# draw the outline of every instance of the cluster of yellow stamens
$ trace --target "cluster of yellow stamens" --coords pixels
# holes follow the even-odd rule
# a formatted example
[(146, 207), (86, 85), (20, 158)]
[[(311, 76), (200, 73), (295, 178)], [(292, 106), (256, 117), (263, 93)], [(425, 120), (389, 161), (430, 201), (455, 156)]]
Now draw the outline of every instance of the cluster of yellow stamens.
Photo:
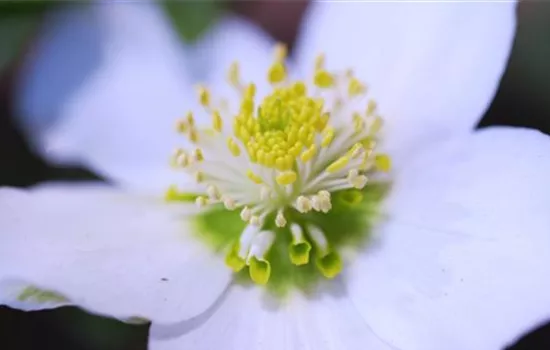
[[(239, 72), (239, 66), (235, 63), (229, 68), (229, 83), (241, 94), (241, 100), (233, 116), (227, 115), (226, 106), (216, 105), (209, 90), (199, 87), (199, 101), (211, 118), (211, 128), (199, 128), (191, 112), (177, 123), (177, 130), (195, 146), (190, 150), (177, 149), (171, 162), (174, 166), (185, 169), (195, 177), (196, 181), (205, 185), (205, 195), (195, 198), (200, 207), (210, 204), (222, 203), (227, 210), (240, 210), (240, 217), (254, 227), (243, 233), (240, 240), (228, 255), (227, 263), (237, 270), (249, 265), (252, 279), (264, 284), (269, 277), (269, 264), (264, 258), (275, 239), (273, 230), (265, 230), (265, 218), (273, 212), (275, 226), (281, 228), (287, 226), (288, 222), (285, 212), (293, 210), (299, 213), (317, 212), (326, 213), (332, 209), (331, 192), (348, 189), (362, 189), (368, 182), (367, 174), (375, 170), (389, 171), (390, 163), (388, 155), (374, 153), (377, 140), (376, 135), (382, 125), (382, 120), (377, 114), (375, 101), (367, 100), (362, 110), (351, 110), (352, 102), (365, 97), (366, 88), (350, 71), (335, 75), (324, 68), (324, 56), (319, 56), (315, 64), (313, 84), (309, 86), (303, 81), (289, 81), (285, 64), (286, 50), (278, 45), (273, 63), (268, 72), (267, 80), (272, 86), (272, 92), (258, 103), (256, 84), (243, 84)], [(336, 261), (320, 228), (311, 226), (303, 227), (291, 222), (290, 228), (300, 255), (291, 248), (290, 257), (295, 266), (309, 262), (309, 244), (303, 232), (312, 240), (322, 259), (331, 256), (327, 261)], [(172, 187), (167, 197), (176, 199), (180, 194)], [(332, 277), (336, 273), (319, 267), (325, 276)], [(232, 123), (230, 131), (224, 128), (224, 120)]]

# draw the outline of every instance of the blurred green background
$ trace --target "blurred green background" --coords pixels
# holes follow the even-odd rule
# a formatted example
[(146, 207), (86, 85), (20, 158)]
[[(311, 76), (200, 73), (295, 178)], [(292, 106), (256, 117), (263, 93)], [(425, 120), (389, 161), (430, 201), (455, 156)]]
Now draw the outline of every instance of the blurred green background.
[[(21, 58), (30, 43), (44, 13), (58, 6), (66, 6), (61, 2), (25, 1), (0, 2), (0, 164), (4, 164), (0, 175), (0, 185), (25, 186), (48, 179), (90, 179), (98, 177), (84, 169), (69, 169), (52, 167), (33, 154), (25, 140), (14, 125), (12, 110), (12, 81)], [(518, 11), (519, 25), (511, 59), (496, 98), (481, 122), (480, 127), (491, 125), (510, 125), (531, 127), (550, 134), (550, 50), (550, 2), (521, 2)], [(28, 349), (133, 350), (146, 349), (147, 325), (130, 325), (111, 320), (89, 315), (75, 308), (64, 308), (59, 310), (27, 313), (0, 307), (0, 350), (13, 350)], [(163, 3), (183, 41), (194, 41), (223, 11), (232, 10), (248, 16), (279, 40), (291, 43), (293, 26), (279, 26), (272, 24), (278, 22), (257, 16), (252, 2), (243, 2), (230, 5), (224, 2), (203, 1), (197, 2), (192, 1), (178, 2)], [(550, 328), (546, 326), (528, 335), (515, 345), (514, 349), (550, 349)], [(297, 23), (306, 5), (301, 4), (281, 5), (287, 7), (283, 14)]]

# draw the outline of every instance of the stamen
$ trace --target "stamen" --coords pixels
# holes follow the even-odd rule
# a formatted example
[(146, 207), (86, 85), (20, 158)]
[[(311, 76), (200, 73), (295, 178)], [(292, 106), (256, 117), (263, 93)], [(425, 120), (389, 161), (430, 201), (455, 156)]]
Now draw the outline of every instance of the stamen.
[(187, 133), (188, 127), (186, 122), (184, 119), (180, 119), (176, 121), (176, 131), (181, 134), (184, 134), (186, 131)]
[(219, 112), (220, 111), (214, 111), (212, 115), (212, 121), (213, 129), (218, 132), (221, 132), (223, 124), (221, 116)]
[(334, 83), (334, 76), (325, 70), (321, 69), (315, 73), (314, 81), (315, 85), (321, 88), (329, 88), (333, 87)]
[[(365, 107), (363, 98), (367, 93), (367, 86), (350, 71), (333, 72), (326, 69), (324, 54), (316, 58), (313, 76), (309, 81), (291, 81), (286, 67), (287, 47), (279, 44), (275, 49), (274, 60), (267, 73), (267, 81), (272, 84), (272, 91), (261, 100), (257, 99), (257, 89), (254, 83), (243, 83), (238, 63), (233, 63), (227, 73), (227, 81), (238, 93), (240, 100), (233, 104), (235, 111), (221, 105), (205, 86), (198, 86), (198, 99), (211, 123), (204, 128), (197, 125), (192, 111), (176, 122), (175, 129), (194, 145), (186, 150), (177, 149), (170, 158), (170, 165), (194, 177), (204, 190), (199, 194), (179, 193), (175, 187), (169, 187), (165, 199), (194, 201), (200, 208), (216, 204), (230, 211), (239, 209), (239, 217), (248, 224), (238, 240), (233, 241), (226, 257), (226, 264), (237, 272), (248, 266), (251, 279), (261, 285), (269, 281), (272, 265), (265, 259), (273, 244), (284, 241), (292, 265), (304, 265), (309, 263), (312, 253), (319, 272), (327, 278), (333, 278), (342, 270), (342, 262), (337, 252), (341, 240), (332, 241), (333, 231), (326, 235), (322, 227), (313, 226), (310, 222), (322, 223), (324, 215), (332, 210), (331, 192), (342, 191), (334, 205), (341, 205), (343, 209), (363, 202), (364, 187), (370, 185), (368, 180), (375, 171), (389, 172), (391, 168), (391, 161), (388, 155), (377, 152), (376, 148), (382, 124), (375, 101), (370, 99)], [(228, 126), (221, 116), (234, 115)], [(344, 118), (336, 124), (332, 118)], [(292, 234), (290, 242), (284, 235)], [(277, 247), (272, 253), (284, 251)]]
[(372, 117), (376, 111), (377, 107), (377, 105), (375, 101), (370, 99), (367, 105), (366, 114), (368, 117)]
[(311, 249), (311, 245), (307, 241), (304, 236), (302, 228), (297, 224), (293, 223), (290, 228), (292, 236), (292, 242), (289, 248), (289, 256), (292, 263), (297, 266), (304, 265), (309, 263), (309, 257)]
[(260, 217), (256, 215), (252, 215), (249, 221), (251, 225), (256, 226), (260, 226), (261, 223), (260, 218)]
[(230, 83), (233, 87), (239, 88), (241, 86), (240, 81), (240, 71), (238, 62), (233, 62), (230, 66), (229, 70), (228, 71), (228, 79)]
[(278, 184), (283, 185), (289, 185), (295, 182), (297, 178), (297, 176), (296, 172), (292, 171), (286, 171), (288, 172), (281, 173), (277, 176), (276, 180)]
[(203, 196), (200, 196), (196, 198), (196, 203), (199, 208), (201, 208), (207, 205), (208, 204), (208, 200), (207, 198)]
[(286, 226), (287, 222), (286, 218), (284, 217), (283, 212), (282, 210), (279, 210), (277, 214), (275, 219), (275, 223), (277, 227), (282, 227)]
[(240, 214), (241, 219), (246, 222), (247, 222), (251, 219), (252, 215), (252, 212), (246, 205), (242, 210)]
[(324, 233), (317, 227), (313, 225), (308, 225), (308, 232), (315, 245), (316, 251), (316, 264), (320, 272), (327, 278), (333, 278), (341, 272), (343, 265), (340, 257), (338, 253), (331, 251)]
[(306, 213), (310, 211), (312, 207), (311, 202), (307, 197), (303, 196), (299, 196), (296, 201), (295, 206), (296, 209), (301, 213)]
[(236, 157), (240, 155), (240, 149), (239, 147), (232, 137), (229, 137), (227, 140), (227, 144), (228, 148), (232, 154), (232, 155)]
[(350, 161), (350, 157), (346, 156), (342, 156), (337, 160), (327, 167), (326, 171), (330, 173), (334, 173), (339, 171), (343, 169), (349, 162)]
[(220, 194), (218, 189), (213, 185), (209, 185), (207, 188), (207, 193), (210, 199), (214, 201), (216, 201), (220, 199)]
[(223, 199), (224, 207), (228, 210), (232, 210), (236, 209), (236, 204), (234, 200), (228, 197), (226, 197)]
[[(210, 104), (210, 94), (207, 88), (203, 86), (198, 86), (197, 91), (198, 89), (199, 100), (200, 104), (205, 107), (208, 107)], [(193, 125), (193, 123), (190, 123), (190, 125)]]
[(265, 258), (273, 243), (275, 238), (274, 232), (270, 231), (262, 231), (255, 237), (251, 247), (250, 252), (248, 257), (249, 271), (250, 276), (253, 281), (259, 284), (265, 285), (268, 281), (271, 273), (271, 264)]
[(391, 160), (388, 155), (384, 154), (377, 154), (375, 157), (375, 165), (377, 169), (383, 172), (389, 172), (391, 168)]

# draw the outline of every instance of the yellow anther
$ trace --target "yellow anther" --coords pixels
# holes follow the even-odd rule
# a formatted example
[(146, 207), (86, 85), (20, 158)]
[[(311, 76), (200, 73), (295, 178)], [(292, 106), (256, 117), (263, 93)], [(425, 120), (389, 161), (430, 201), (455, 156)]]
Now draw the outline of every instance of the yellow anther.
[(198, 141), (198, 134), (197, 130), (193, 128), (189, 132), (189, 136), (188, 134), (189, 140), (193, 143), (197, 143)]
[(319, 70), (315, 73), (314, 82), (315, 85), (321, 88), (329, 88), (333, 86), (334, 84), (334, 79), (333, 75), (326, 71), (327, 70), (322, 70)]
[(272, 84), (280, 83), (286, 79), (286, 70), (284, 64), (280, 62), (275, 62), (270, 68), (268, 74), (268, 81)]
[(384, 154), (377, 154), (374, 161), (377, 169), (384, 172), (389, 172), (391, 168), (391, 159), (388, 155)]
[(198, 207), (201, 208), (207, 205), (208, 204), (208, 200), (207, 198), (203, 196), (198, 196), (195, 201)]
[(223, 122), (220, 114), (218, 111), (214, 111), (212, 115), (212, 117), (213, 129), (217, 131), (217, 132), (221, 132), (223, 124)]
[(227, 146), (230, 151), (232, 154), (232, 155), (236, 157), (240, 155), (240, 149), (238, 145), (234, 140), (232, 137), (228, 137), (227, 142)]
[(302, 153), (300, 157), (303, 163), (307, 162), (312, 159), (316, 152), (316, 148), (315, 144), (312, 144), (309, 148)]
[(251, 99), (255, 99), (254, 98), (256, 94), (256, 86), (254, 83), (250, 83), (246, 88), (244, 96), (247, 98)]
[(198, 162), (200, 162), (204, 160), (204, 157), (201, 149), (199, 148), (198, 148), (194, 150), (192, 154), (194, 160)]
[(241, 104), (240, 111), (243, 116), (248, 116), (252, 114), (254, 110), (254, 101), (252, 97), (244, 97), (241, 102)]
[(359, 133), (364, 130), (365, 124), (365, 120), (363, 119), (359, 113), (354, 113), (353, 116), (353, 121), (354, 129), (355, 133)]
[(328, 112), (326, 112), (322, 114), (316, 122), (315, 125), (316, 130), (319, 132), (323, 131), (327, 125), (330, 118), (330, 113)]
[(238, 62), (233, 62), (230, 66), (229, 70), (228, 71), (228, 79), (231, 85), (235, 86), (233, 87), (238, 87), (240, 84), (240, 71)]
[(307, 91), (307, 88), (304, 82), (300, 81), (293, 83), (293, 92), (298, 96), (302, 96), (306, 95)]
[(287, 47), (286, 45), (282, 43), (279, 43), (275, 45), (275, 60), (280, 62), (285, 60), (287, 56)]
[(331, 144), (334, 138), (335, 134), (334, 129), (329, 127), (330, 128), (325, 129), (324, 136), (322, 139), (321, 143), (322, 147), (326, 147)]
[(276, 178), (277, 183), (281, 185), (289, 185), (295, 182), (297, 178), (297, 176), (296, 172), (292, 171), (288, 171), (286, 172), (280, 173)]
[(366, 150), (373, 150), (376, 146), (376, 142), (373, 137), (367, 137), (361, 140), (361, 142), (362, 144)]
[(248, 170), (246, 174), (248, 178), (254, 182), (254, 183), (258, 184), (262, 184), (263, 182), (263, 180), (251, 170)]
[(195, 174), (195, 181), (198, 183), (200, 183), (204, 181), (204, 175), (201, 171), (197, 171)]
[(364, 146), (360, 143), (355, 143), (350, 149), (348, 152), (348, 154), (351, 158), (355, 158), (361, 155), (361, 154), (364, 150)]
[(376, 112), (377, 106), (376, 102), (374, 100), (370, 100), (367, 105), (366, 111), (366, 115), (370, 117), (371, 116)]
[(176, 128), (177, 132), (182, 134), (186, 132), (188, 128), (185, 120), (181, 119), (180, 119), (176, 121)]
[(341, 170), (348, 164), (350, 160), (349, 156), (346, 155), (341, 157), (328, 166), (326, 170), (327, 172), (332, 173), (337, 172)]
[(223, 202), (225, 208), (229, 210), (233, 210), (236, 209), (236, 202), (232, 199), (228, 197), (224, 197)]
[(378, 116), (377, 116), (372, 123), (369, 131), (371, 135), (376, 134), (381, 129), (383, 122), (382, 118)]
[(200, 104), (206, 107), (210, 105), (210, 94), (207, 88), (203, 86), (199, 86), (198, 89), (199, 100)]
[(276, 216), (275, 221), (275, 223), (277, 227), (285, 227), (287, 223), (287, 221), (285, 217), (284, 216), (282, 211), (279, 211)]
[(241, 210), (240, 215), (241, 219), (246, 222), (248, 222), (250, 219), (252, 215), (252, 213), (250, 209), (246, 206)]
[(320, 54), (316, 57), (315, 62), (315, 69), (316, 71), (321, 70), (324, 68), (325, 62), (325, 56), (324, 54)]
[(186, 116), (186, 120), (189, 127), (191, 127), (191, 128), (195, 126), (195, 122), (193, 114), (191, 111), (189, 111)]
[(366, 92), (366, 87), (356, 78), (351, 78), (349, 82), (348, 89), (348, 95), (352, 97), (363, 94)]

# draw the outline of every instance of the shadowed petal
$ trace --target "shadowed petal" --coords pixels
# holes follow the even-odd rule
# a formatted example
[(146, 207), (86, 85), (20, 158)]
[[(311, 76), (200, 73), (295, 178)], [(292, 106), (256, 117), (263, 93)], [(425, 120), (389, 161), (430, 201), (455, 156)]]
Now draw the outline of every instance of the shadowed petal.
[(337, 281), (333, 284), (324, 286), (320, 295), (306, 295), (298, 293), (289, 296), (288, 300), (273, 300), (258, 286), (248, 286), (234, 285), (228, 292), (225, 298), (212, 314), (193, 324), (183, 323), (178, 326), (172, 327), (152, 325), (148, 349), (157, 350), (194, 349), (199, 350), (222, 349), (302, 350), (363, 349), (383, 350), (391, 348), (376, 336), (356, 311), (348, 298), (341, 283)]

